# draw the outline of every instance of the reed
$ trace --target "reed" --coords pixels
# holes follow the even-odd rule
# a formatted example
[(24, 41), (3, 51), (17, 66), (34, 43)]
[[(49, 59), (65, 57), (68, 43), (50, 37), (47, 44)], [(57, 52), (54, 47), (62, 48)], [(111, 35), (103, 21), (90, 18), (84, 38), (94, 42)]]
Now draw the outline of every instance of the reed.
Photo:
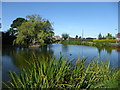
[(92, 60), (86, 67), (86, 59), (84, 58), (81, 59), (83, 60), (78, 59), (74, 64), (74, 65), (70, 62), (65, 59), (60, 55), (59, 59), (57, 61), (55, 57), (49, 58), (44, 58), (43, 56), (42, 61), (40, 57), (36, 57), (34, 54), (31, 59), (31, 62), (27, 62), (31, 68), (24, 68), (19, 75), (14, 72), (10, 72), (11, 77), (10, 84), (10, 85), (5, 84), (7, 88), (78, 88), (82, 89), (99, 88), (118, 88), (118, 83), (120, 80), (118, 77), (120, 76), (120, 71), (119, 69), (115, 70), (110, 69), (109, 64), (110, 63), (100, 62), (96, 61), (98, 60)]

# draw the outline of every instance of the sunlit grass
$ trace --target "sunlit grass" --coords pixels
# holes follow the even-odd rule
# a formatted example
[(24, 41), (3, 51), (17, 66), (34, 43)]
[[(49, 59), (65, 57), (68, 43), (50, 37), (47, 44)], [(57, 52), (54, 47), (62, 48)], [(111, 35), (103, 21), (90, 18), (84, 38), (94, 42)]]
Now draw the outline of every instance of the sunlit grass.
[(44, 58), (43, 56), (41, 60), (41, 57), (36, 57), (34, 54), (32, 58), (31, 57), (31, 62), (26, 62), (29, 64), (30, 68), (25, 68), (21, 71), (20, 75), (15, 73), (16, 72), (10, 72), (11, 77), (10, 84), (11, 85), (6, 85), (7, 88), (78, 88), (82, 89), (99, 88), (118, 88), (118, 83), (120, 80), (119, 75), (120, 77), (120, 71), (119, 69), (115, 69), (113, 70), (109, 67), (109, 63), (101, 62), (96, 61), (98, 60), (92, 60), (86, 67), (86, 59), (84, 58), (76, 60), (75, 64), (74, 65), (70, 62), (69, 62), (60, 55), (59, 59), (57, 61), (56, 58)]

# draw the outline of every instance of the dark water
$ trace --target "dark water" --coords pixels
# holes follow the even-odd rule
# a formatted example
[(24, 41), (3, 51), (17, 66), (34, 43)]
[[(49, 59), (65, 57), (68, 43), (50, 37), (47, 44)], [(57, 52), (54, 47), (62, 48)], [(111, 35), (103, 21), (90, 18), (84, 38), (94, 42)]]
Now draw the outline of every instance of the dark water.
[(99, 60), (99, 61), (101, 60), (106, 61), (110, 61), (110, 66), (113, 67), (118, 67), (116, 66), (120, 65), (119, 59), (120, 53), (120, 49), (109, 49), (111, 48), (103, 49), (86, 46), (78, 45), (67, 45), (57, 44), (53, 44), (51, 45), (44, 46), (40, 48), (33, 48), (27, 49), (29, 48), (3, 48), (2, 53), (2, 80), (6, 82), (7, 81), (10, 79), (9, 72), (10, 71), (20, 72), (18, 71), (23, 67), (28, 65), (25, 61), (26, 59), (27, 61), (29, 57), (30, 58), (33, 54), (34, 52), (36, 56), (40, 57), (45, 56), (45, 57), (50, 56), (55, 56), (57, 59), (59, 56), (61, 51), (64, 57), (68, 57), (68, 61), (69, 60), (73, 62), (78, 58), (84, 57), (88, 57), (86, 62), (90, 63), (91, 59), (95, 58)]

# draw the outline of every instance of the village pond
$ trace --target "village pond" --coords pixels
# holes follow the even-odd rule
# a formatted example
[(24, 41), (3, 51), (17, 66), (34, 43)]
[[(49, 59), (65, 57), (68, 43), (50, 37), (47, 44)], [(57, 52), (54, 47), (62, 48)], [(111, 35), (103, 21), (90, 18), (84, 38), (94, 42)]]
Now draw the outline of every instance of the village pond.
[(49, 44), (51, 45), (46, 45), (39, 48), (17, 48), (19, 47), (3, 48), (2, 51), (2, 81), (6, 82), (7, 81), (10, 79), (9, 71), (14, 71), (18, 73), (19, 73), (20, 69), (21, 69), (28, 66), (27, 59), (30, 63), (29, 58), (31, 58), (33, 54), (37, 56), (38, 57), (44, 57), (48, 58), (52, 57), (56, 57), (56, 61), (58, 57), (59, 59), (60, 53), (61, 51), (63, 58), (67, 58), (67, 60), (72, 62), (73, 63), (79, 58), (81, 59), (82, 57), (87, 58), (86, 61), (88, 64), (91, 60), (95, 59), (99, 61), (105, 61), (110, 62), (110, 67), (118, 67), (119, 64), (120, 66), (120, 60), (119, 62), (120, 54), (120, 49), (114, 49), (108, 48), (104, 49), (87, 46), (77, 45), (70, 45), (54, 44)]

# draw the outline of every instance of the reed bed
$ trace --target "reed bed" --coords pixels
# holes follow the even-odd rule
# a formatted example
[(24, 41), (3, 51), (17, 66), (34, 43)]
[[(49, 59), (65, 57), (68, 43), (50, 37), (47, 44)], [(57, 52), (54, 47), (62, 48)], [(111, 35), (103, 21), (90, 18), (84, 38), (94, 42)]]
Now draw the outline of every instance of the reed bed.
[(78, 59), (74, 64), (74, 65), (70, 62), (65, 59), (60, 55), (59, 59), (57, 61), (55, 57), (49, 58), (44, 58), (43, 56), (41, 61), (41, 57), (36, 57), (34, 54), (31, 59), (31, 63), (26, 61), (29, 65), (31, 67), (27, 68), (23, 68), (23, 69), (20, 74), (18, 74), (14, 72), (10, 72), (11, 78), (11, 79), (9, 82), (10, 85), (3, 83), (5, 84), (7, 88), (62, 88), (60, 89), (67, 88), (77, 88), (81, 89), (100, 88), (119, 88), (118, 84), (120, 80), (119, 75), (120, 77), (120, 70), (118, 69), (112, 69), (109, 67), (109, 63), (103, 62), (99, 62), (96, 60), (92, 60), (86, 67), (86, 59), (84, 58), (81, 59), (83, 60)]

